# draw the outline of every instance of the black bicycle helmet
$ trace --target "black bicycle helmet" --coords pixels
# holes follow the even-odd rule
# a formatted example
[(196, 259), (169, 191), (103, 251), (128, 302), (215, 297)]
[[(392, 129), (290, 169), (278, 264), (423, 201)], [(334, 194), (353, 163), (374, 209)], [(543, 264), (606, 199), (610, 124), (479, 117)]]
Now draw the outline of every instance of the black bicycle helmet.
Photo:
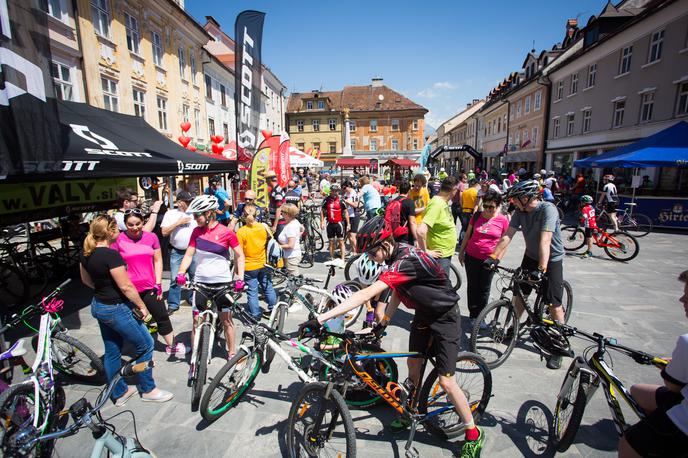
[(536, 347), (553, 356), (560, 356), (573, 357), (574, 353), (571, 349), (570, 344), (566, 336), (555, 326), (540, 325), (531, 328), (530, 334)]
[(523, 180), (525, 181), (520, 181), (513, 185), (507, 192), (506, 198), (517, 198), (524, 197), (531, 198), (536, 196), (539, 192), (539, 184), (534, 180)]
[(370, 250), (380, 245), (383, 240), (393, 234), (390, 230), (385, 230), (385, 222), (384, 217), (380, 215), (369, 219), (357, 233), (357, 252), (362, 253)]

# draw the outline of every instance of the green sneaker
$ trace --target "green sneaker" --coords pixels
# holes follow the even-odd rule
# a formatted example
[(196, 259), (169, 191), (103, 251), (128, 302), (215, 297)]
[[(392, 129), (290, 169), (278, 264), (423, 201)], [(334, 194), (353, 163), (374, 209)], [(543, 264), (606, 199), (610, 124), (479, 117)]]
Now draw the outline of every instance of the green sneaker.
[(392, 433), (399, 433), (409, 428), (412, 422), (408, 419), (403, 417), (400, 417), (390, 422), (389, 427)]
[(472, 441), (466, 440), (463, 445), (460, 454), (460, 458), (479, 458), (484, 441), (484, 433), (483, 428), (477, 427), (479, 432), (479, 436), (477, 440)]

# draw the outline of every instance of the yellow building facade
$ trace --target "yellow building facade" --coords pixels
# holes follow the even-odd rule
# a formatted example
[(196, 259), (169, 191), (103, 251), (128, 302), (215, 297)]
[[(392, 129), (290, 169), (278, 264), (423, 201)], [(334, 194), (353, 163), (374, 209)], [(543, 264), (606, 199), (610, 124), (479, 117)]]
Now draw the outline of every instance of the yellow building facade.
[(290, 98), (287, 113), (288, 130), (292, 145), (303, 151), (311, 149), (316, 149), (322, 152), (321, 160), (333, 160), (341, 153), (343, 146), (343, 133), (344, 123), (343, 116), (339, 108), (340, 92), (325, 92), (315, 91), (311, 93), (293, 94)]

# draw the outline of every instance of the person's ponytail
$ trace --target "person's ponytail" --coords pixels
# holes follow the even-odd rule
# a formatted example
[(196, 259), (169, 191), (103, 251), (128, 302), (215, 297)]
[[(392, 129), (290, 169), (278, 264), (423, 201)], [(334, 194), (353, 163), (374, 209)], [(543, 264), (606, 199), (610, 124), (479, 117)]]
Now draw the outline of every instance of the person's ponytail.
[(89, 232), (86, 237), (83, 244), (83, 252), (85, 257), (87, 257), (91, 255), (94, 250), (96, 246), (96, 241), (92, 233)]
[(97, 242), (107, 240), (110, 238), (117, 229), (117, 224), (115, 219), (108, 215), (99, 215), (94, 218), (90, 225), (88, 233), (84, 241), (83, 248), (84, 256), (87, 257), (91, 255), (95, 249)]

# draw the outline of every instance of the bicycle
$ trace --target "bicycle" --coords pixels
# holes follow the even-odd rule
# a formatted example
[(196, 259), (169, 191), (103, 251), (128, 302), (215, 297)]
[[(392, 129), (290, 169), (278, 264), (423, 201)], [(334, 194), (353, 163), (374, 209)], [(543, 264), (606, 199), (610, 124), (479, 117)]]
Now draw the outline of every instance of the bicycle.
[[(636, 237), (643, 237), (653, 230), (653, 221), (649, 216), (632, 211), (637, 204), (632, 202), (627, 202), (623, 204), (628, 206), (628, 209), (617, 210), (616, 215), (619, 229), (626, 232), (631, 233)], [(597, 222), (598, 226), (607, 229), (614, 226), (606, 209), (596, 209), (597, 215)]]
[(11, 309), (24, 303), (29, 297), (29, 284), (26, 277), (22, 271), (13, 265), (5, 262), (0, 262), (0, 305), (5, 309)]
[[(499, 299), (488, 304), (481, 312), (475, 320), (471, 333), (469, 347), (470, 351), (479, 354), (486, 362), (489, 368), (493, 370), (503, 364), (514, 349), (521, 328), (540, 325), (545, 318), (549, 316), (544, 299), (542, 284), (529, 278), (529, 273), (520, 268), (513, 269), (497, 266), (497, 270), (505, 273), (500, 275), (500, 280), (503, 284)], [(569, 319), (573, 305), (573, 291), (571, 285), (564, 279), (562, 304), (564, 308), (565, 322)], [(528, 285), (534, 288), (537, 296), (532, 306), (526, 299), (522, 291), (522, 285)], [(513, 300), (519, 298), (528, 317), (525, 323), (520, 323)]]
[[(635, 258), (639, 252), (639, 244), (636, 238), (627, 232), (619, 231), (610, 234), (603, 229), (599, 227), (593, 231), (592, 236), (594, 240), (594, 244), (603, 249), (610, 258), (617, 261), (629, 261)], [(585, 245), (585, 231), (578, 226), (563, 226), (561, 229), (564, 247), (566, 251), (576, 251)]]
[(583, 356), (576, 357), (570, 365), (558, 394), (553, 417), (553, 429), (552, 443), (559, 452), (565, 452), (574, 440), (581, 422), (585, 408), (601, 383), (618, 434), (622, 435), (629, 426), (626, 422), (617, 395), (619, 395), (641, 419), (645, 417), (645, 413), (605, 360), (609, 347), (632, 358), (635, 362), (645, 365), (653, 365), (663, 370), (668, 361), (619, 344), (615, 338), (609, 338), (596, 333), (589, 333), (567, 325), (561, 325), (559, 329), (565, 337), (575, 336), (594, 342), (584, 351)]
[(89, 428), (93, 436), (94, 442), (90, 457), (100, 457), (104, 451), (115, 456), (125, 458), (151, 458), (153, 455), (141, 445), (136, 428), (136, 419), (131, 411), (134, 428), (134, 437), (124, 437), (116, 433), (115, 427), (102, 417), (100, 411), (110, 397), (112, 390), (122, 377), (132, 376), (153, 367), (153, 361), (134, 364), (134, 359), (122, 368), (119, 372), (101, 392), (96, 400), (96, 404), (93, 408), (87, 399), (81, 398), (71, 405), (67, 411), (60, 415), (70, 413), (74, 423), (65, 429), (41, 435), (37, 429), (30, 426), (23, 428), (9, 438), (9, 448), (7, 456), (26, 456), (33, 448), (54, 440), (75, 435), (82, 428)]
[[(306, 385), (292, 403), (287, 426), (287, 443), (291, 456), (301, 456), (301, 447), (308, 456), (313, 456), (313, 446), (322, 448), (329, 442), (332, 435), (327, 426), (337, 418), (333, 415), (329, 421), (324, 421), (324, 410), (318, 403), (318, 396), (322, 398), (329, 392), (337, 392), (332, 388), (340, 383), (352, 380), (362, 383), (393, 407), (410, 425), (410, 432), (405, 447), (406, 457), (417, 457), (419, 452), (412, 446), (417, 426), (422, 423), (427, 430), (443, 439), (453, 438), (461, 434), (465, 428), (453, 405), (439, 385), (439, 375), (433, 357), (425, 353), (413, 352), (362, 352), (360, 337), (347, 330), (343, 335), (329, 332), (323, 334), (341, 339), (340, 344), (344, 351), (342, 368), (325, 384), (320, 383)], [(457, 357), (457, 382), (465, 394), (476, 423), (484, 412), (491, 396), (492, 382), (490, 369), (480, 356), (469, 352), (460, 352)], [(408, 381), (402, 384), (390, 379), (383, 385), (379, 383), (378, 362), (395, 358), (423, 358), (420, 373), (424, 375), (428, 362), (433, 367), (419, 390)], [(371, 332), (379, 339), (385, 328), (377, 327)], [(306, 419), (302, 428), (297, 428), (297, 422)], [(312, 415), (311, 410), (318, 407)]]

